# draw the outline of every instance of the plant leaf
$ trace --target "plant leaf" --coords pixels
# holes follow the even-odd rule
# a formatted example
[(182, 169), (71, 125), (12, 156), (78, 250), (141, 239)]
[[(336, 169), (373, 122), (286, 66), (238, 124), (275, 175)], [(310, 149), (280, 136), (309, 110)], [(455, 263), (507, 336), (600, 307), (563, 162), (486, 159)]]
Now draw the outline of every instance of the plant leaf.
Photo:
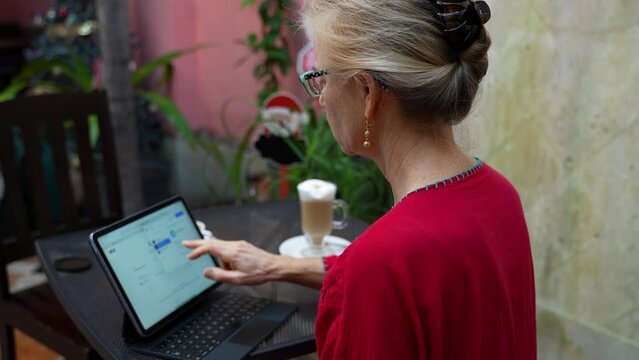
[(267, 24), (270, 28), (278, 28), (281, 26), (282, 22), (282, 15), (281, 11), (278, 11), (278, 12), (268, 19)]
[(170, 64), (174, 60), (183, 56), (191, 54), (201, 49), (214, 47), (214, 44), (204, 44), (196, 46), (187, 49), (172, 51), (164, 54), (138, 68), (133, 74), (132, 81), (134, 86), (140, 85), (143, 81), (154, 73), (158, 68), (165, 67)]
[(242, 9), (252, 5), (255, 4), (256, 0), (242, 0), (240, 7)]
[(247, 38), (247, 44), (249, 48), (253, 51), (256, 51), (260, 46), (257, 35), (254, 33), (250, 33)]
[(81, 90), (85, 92), (89, 92), (93, 90), (93, 74), (91, 70), (78, 53), (74, 51), (71, 47), (67, 45), (66, 48), (70, 59), (72, 63), (72, 67), (69, 67), (66, 74), (74, 80)]
[(141, 92), (138, 94), (151, 103), (156, 105), (160, 111), (174, 128), (194, 149), (197, 144), (197, 140), (185, 117), (173, 100), (158, 93), (148, 91), (146, 92)]
[(237, 150), (230, 168), (229, 176), (232, 184), (235, 188), (236, 196), (236, 201), (241, 200), (243, 196), (244, 180), (242, 177), (243, 172), (242, 172), (244, 164), (244, 156), (250, 143), (253, 134), (258, 124), (258, 121), (254, 121), (245, 132)]
[(96, 114), (90, 114), (88, 117), (88, 121), (89, 135), (90, 143), (92, 148), (96, 148), (95, 147), (99, 138), (100, 132), (98, 120), (98, 118)]
[(201, 137), (197, 138), (198, 144), (205, 152), (213, 157), (218, 164), (222, 167), (226, 174), (230, 173), (229, 172), (229, 166), (223, 153), (218, 144), (211, 140)]
[(158, 81), (153, 87), (154, 89), (158, 89), (167, 84), (172, 80), (174, 72), (174, 67), (172, 63), (168, 63), (170, 64), (165, 65), (162, 74), (158, 80)]
[(6, 87), (0, 92), (0, 102), (7, 101), (15, 98), (18, 94), (29, 86), (29, 82), (24, 80), (14, 80)]
[(304, 163), (306, 159), (306, 155), (304, 153), (304, 151), (302, 145), (301, 147), (299, 142), (294, 141), (289, 137), (283, 137), (284, 142), (286, 143), (297, 157), (299, 159)]
[[(31, 84), (36, 75), (42, 73), (51, 73), (55, 75), (62, 74), (66, 76), (82, 91), (91, 91), (92, 81), (89, 77), (88, 86), (86, 75), (83, 70), (75, 70), (73, 66), (63, 60), (58, 58), (53, 59), (45, 59), (37, 60), (24, 66), (20, 72), (12, 79), (16, 81), (26, 81)], [(63, 82), (48, 81), (49, 84), (57, 83), (61, 86), (66, 86)], [(84, 66), (86, 71), (86, 65), (81, 65)]]
[(262, 0), (262, 2), (259, 7), (258, 10), (258, 14), (259, 14), (262, 21), (262, 23), (266, 23), (268, 19), (268, 12), (271, 4), (271, 0)]
[(69, 68), (67, 63), (59, 59), (41, 59), (30, 63), (26, 64), (17, 75), (13, 77), (12, 81), (25, 81), (30, 82), (35, 75), (40, 73), (51, 72), (55, 74), (57, 72), (63, 72), (62, 68)]

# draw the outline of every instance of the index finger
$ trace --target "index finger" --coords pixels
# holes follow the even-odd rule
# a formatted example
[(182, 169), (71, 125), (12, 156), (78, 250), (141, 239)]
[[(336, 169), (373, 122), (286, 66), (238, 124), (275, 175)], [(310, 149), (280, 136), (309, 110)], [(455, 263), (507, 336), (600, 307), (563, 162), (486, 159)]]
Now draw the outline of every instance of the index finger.
[(196, 240), (183, 240), (182, 242), (183, 246), (184, 246), (191, 249), (195, 248), (201, 245), (207, 241), (202, 239), (198, 239)]
[(207, 240), (203, 240), (187, 241), (183, 242), (184, 246), (188, 248), (194, 249), (188, 256), (189, 259), (195, 259), (205, 254), (210, 254), (214, 256), (218, 257), (222, 259), (226, 259), (231, 256), (232, 252), (231, 246), (230, 242), (216, 239), (209, 239)]

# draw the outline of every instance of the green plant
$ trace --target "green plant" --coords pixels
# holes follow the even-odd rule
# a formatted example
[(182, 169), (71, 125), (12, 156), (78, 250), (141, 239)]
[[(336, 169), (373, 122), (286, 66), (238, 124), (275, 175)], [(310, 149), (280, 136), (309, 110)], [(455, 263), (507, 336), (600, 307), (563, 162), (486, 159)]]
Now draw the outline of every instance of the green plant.
[[(372, 222), (388, 210), (393, 205), (393, 198), (390, 186), (377, 167), (372, 161), (359, 157), (350, 157), (343, 153), (334, 139), (324, 117), (318, 120), (314, 110), (308, 109), (312, 121), (302, 129), (304, 141), (300, 143), (289, 138), (283, 138), (302, 161), (289, 167), (289, 182), (292, 186), (308, 178), (320, 178), (336, 183), (340, 192), (340, 196), (351, 205), (351, 211), (353, 216), (368, 222)], [(286, 11), (294, 5), (291, 0), (259, 0), (258, 12), (262, 23), (262, 31), (260, 35), (253, 33), (249, 34), (245, 42), (253, 55), (261, 55), (261, 61), (254, 67), (253, 76), (265, 84), (257, 96), (257, 102), (261, 105), (266, 97), (279, 89), (278, 74), (288, 74), (291, 64), (288, 45), (282, 31), (285, 23)], [(242, 0), (242, 7), (257, 4), (258, 0)], [(273, 186), (277, 185), (279, 179), (272, 179)], [(258, 115), (253, 127), (261, 121)], [(296, 196), (295, 192), (291, 196)]]
[[(197, 137), (197, 145), (211, 157), (215, 160), (218, 165), (221, 166), (226, 175), (234, 193), (234, 198), (236, 203), (240, 203), (245, 199), (248, 192), (248, 185), (244, 175), (244, 168), (245, 164), (244, 160), (246, 152), (249, 147), (252, 136), (259, 122), (257, 119), (244, 132), (241, 139), (234, 152), (230, 161), (226, 157), (219, 146), (216, 141), (201, 137)], [(220, 194), (213, 187), (209, 186), (209, 191), (218, 198)]]
[[(88, 92), (95, 90), (93, 74), (90, 68), (71, 48), (67, 48), (67, 55), (47, 60), (39, 60), (26, 65), (17, 75), (13, 77), (9, 85), (0, 92), (0, 101), (6, 101), (12, 99), (25, 90), (31, 88), (36, 91), (59, 92), (77, 91)], [(143, 65), (132, 73), (132, 82), (137, 96), (141, 96), (156, 107), (172, 125), (193, 147), (197, 145), (197, 139), (191, 130), (185, 117), (173, 100), (165, 96), (160, 92), (161, 88), (171, 80), (173, 72), (173, 61), (180, 57), (190, 54), (209, 45), (204, 45), (182, 50), (169, 52)], [(99, 132), (95, 119), (90, 118), (89, 122), (92, 144), (96, 142)], [(150, 85), (151, 90), (145, 90), (143, 85), (153, 79), (153, 75), (158, 71), (162, 71), (156, 82)]]
[[(282, 33), (287, 11), (292, 5), (291, 0), (260, 0), (258, 7), (258, 11), (261, 23), (261, 33), (251, 33), (239, 43), (248, 47), (250, 54), (239, 60), (237, 65), (242, 65), (250, 56), (259, 56), (259, 60), (253, 70), (253, 77), (264, 85), (257, 95), (257, 105), (261, 106), (266, 98), (271, 94), (279, 90), (279, 74), (286, 75), (291, 67), (291, 59), (287, 42)], [(240, 202), (246, 199), (248, 184), (244, 174), (245, 156), (256, 129), (263, 121), (259, 112), (243, 133), (230, 162), (225, 156), (216, 142), (202, 137), (196, 140), (197, 145), (202, 149), (222, 167), (226, 174), (234, 193), (235, 201)], [(241, 9), (257, 4), (258, 0), (242, 0)], [(214, 188), (208, 187), (214, 195), (219, 196)], [(190, 137), (186, 128), (180, 133)]]
[(373, 222), (392, 207), (393, 203), (392, 191), (389, 184), (381, 173), (377, 166), (370, 160), (356, 156), (352, 157), (344, 154), (336, 142), (326, 121), (324, 116), (318, 119), (315, 115), (314, 111), (309, 109), (312, 116), (310, 123), (303, 128), (304, 140), (303, 145), (292, 141), (288, 141), (289, 145), (298, 155), (302, 159), (301, 163), (295, 164), (290, 167), (289, 180), (291, 184), (296, 184), (308, 178), (317, 178), (333, 182), (337, 185), (340, 197), (350, 205), (352, 216), (367, 222)]
[[(290, 0), (260, 0), (257, 7), (261, 23), (261, 33), (250, 33), (242, 43), (247, 46), (253, 55), (260, 55), (260, 60), (254, 67), (253, 72), (254, 78), (264, 84), (257, 96), (259, 106), (271, 94), (279, 90), (279, 84), (278, 71), (283, 75), (287, 74), (291, 66), (291, 60), (288, 43), (282, 32), (285, 24), (287, 11), (293, 7), (293, 2)], [(258, 0), (242, 0), (241, 7), (244, 8), (258, 3)], [(247, 59), (245, 57), (240, 63)]]

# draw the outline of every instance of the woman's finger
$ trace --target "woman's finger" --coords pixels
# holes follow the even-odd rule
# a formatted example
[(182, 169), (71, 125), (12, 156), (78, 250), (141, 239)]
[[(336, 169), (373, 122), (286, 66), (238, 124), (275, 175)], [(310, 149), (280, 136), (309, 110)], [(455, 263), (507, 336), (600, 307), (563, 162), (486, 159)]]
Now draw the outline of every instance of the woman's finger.
[(183, 245), (188, 248), (194, 249), (188, 256), (189, 259), (195, 259), (207, 253), (222, 259), (226, 259), (232, 255), (232, 251), (231, 247), (233, 246), (232, 242), (215, 239), (210, 239), (206, 240), (183, 241)]
[(212, 280), (240, 285), (244, 283), (244, 279), (246, 276), (246, 274), (240, 271), (234, 270), (227, 270), (220, 268), (214, 267), (210, 267), (204, 270), (204, 276)]
[(202, 244), (197, 247), (187, 255), (188, 259), (193, 260), (198, 258), (203, 255), (208, 254), (209, 254), (209, 248), (207, 244)]
[(201, 239), (197, 240), (185, 240), (182, 242), (183, 246), (184, 246), (191, 249), (195, 248), (203, 244), (208, 240), (204, 240)]

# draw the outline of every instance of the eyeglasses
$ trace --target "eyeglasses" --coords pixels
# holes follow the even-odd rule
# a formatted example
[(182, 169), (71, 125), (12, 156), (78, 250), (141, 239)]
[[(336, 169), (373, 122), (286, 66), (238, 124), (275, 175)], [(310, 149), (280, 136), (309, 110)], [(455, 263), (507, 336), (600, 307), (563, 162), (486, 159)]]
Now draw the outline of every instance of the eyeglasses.
[[(329, 74), (327, 70), (314, 70), (303, 73), (299, 78), (304, 87), (310, 96), (315, 97), (321, 96), (323, 91), (326, 84), (326, 80), (322, 77)], [(390, 88), (383, 82), (376, 77), (375, 76), (375, 81), (380, 87), (386, 91)]]
[(326, 84), (326, 81), (323, 77), (328, 74), (328, 71), (324, 70), (319, 71), (313, 70), (300, 75), (299, 79), (310, 96), (315, 97), (321, 96), (323, 90)]

